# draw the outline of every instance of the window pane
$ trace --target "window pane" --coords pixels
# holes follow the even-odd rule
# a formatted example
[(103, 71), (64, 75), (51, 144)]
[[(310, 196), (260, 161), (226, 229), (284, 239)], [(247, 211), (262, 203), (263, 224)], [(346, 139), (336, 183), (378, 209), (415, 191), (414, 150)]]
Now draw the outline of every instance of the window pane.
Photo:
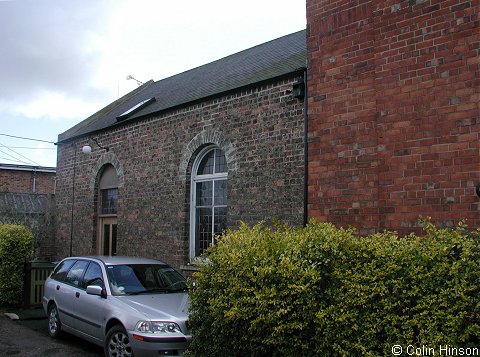
[(225, 156), (222, 150), (218, 149), (216, 149), (215, 152), (215, 173), (222, 173), (227, 172), (227, 164)]
[(51, 278), (59, 281), (63, 281), (69, 269), (76, 261), (77, 260), (66, 260), (61, 263), (61, 264), (57, 266), (52, 274)]
[(111, 254), (109, 254), (110, 246), (110, 225), (108, 224), (104, 224), (103, 235), (104, 240), (103, 243), (104, 244), (103, 249), (103, 255), (107, 256)]
[(83, 261), (79, 260), (73, 266), (68, 273), (65, 282), (76, 286), (81, 286), (82, 284), (82, 276), (85, 269), (88, 263), (87, 261)]
[(101, 190), (101, 214), (116, 214), (117, 212), (118, 188), (113, 188), (115, 189), (111, 189)]
[(205, 182), (197, 182), (196, 187), (196, 206), (211, 206), (212, 204), (212, 198), (213, 194), (212, 190), (213, 186), (213, 182), (212, 181), (209, 181)]
[(196, 175), (200, 175), (213, 174), (214, 162), (214, 150), (212, 150), (206, 154), (201, 161)]
[(196, 208), (196, 234), (195, 255), (198, 256), (202, 254), (212, 243), (212, 208)]
[(98, 264), (91, 262), (86, 271), (84, 277), (84, 283), (83, 285), (85, 288), (89, 285), (94, 285), (99, 286), (103, 288), (104, 287), (103, 278), (102, 272), (100, 267)]
[(221, 234), (227, 227), (226, 216), (227, 212), (227, 208), (225, 207), (221, 207), (223, 208), (215, 208), (214, 211), (214, 233), (217, 235)]
[(217, 180), (219, 181), (214, 181), (214, 188), (215, 186), (214, 195), (214, 205), (221, 205), (219, 206), (227, 205), (227, 180)]
[(112, 227), (112, 244), (111, 255), (114, 256), (116, 255), (117, 236), (117, 224), (113, 224)]

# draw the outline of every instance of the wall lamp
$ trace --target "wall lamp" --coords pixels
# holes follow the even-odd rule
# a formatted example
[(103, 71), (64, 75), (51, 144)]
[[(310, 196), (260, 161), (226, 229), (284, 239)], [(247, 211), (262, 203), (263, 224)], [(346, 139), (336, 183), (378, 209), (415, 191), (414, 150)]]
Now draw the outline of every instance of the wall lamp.
[[(85, 154), (90, 154), (92, 151), (92, 147), (90, 145), (86, 145), (82, 147), (82, 152)], [(97, 140), (94, 138), (92, 138), (98, 147), (105, 150), (107, 152), (109, 152), (109, 148), (107, 147), (105, 147), (99, 144)]]

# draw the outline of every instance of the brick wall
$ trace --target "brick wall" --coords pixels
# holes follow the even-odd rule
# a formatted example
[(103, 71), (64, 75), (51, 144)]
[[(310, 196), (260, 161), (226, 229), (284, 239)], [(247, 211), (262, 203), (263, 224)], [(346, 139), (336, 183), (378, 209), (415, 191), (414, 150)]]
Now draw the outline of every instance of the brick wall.
[[(228, 222), (230, 227), (237, 227), (239, 219), (252, 224), (264, 219), (268, 220), (274, 217), (294, 225), (301, 225), (303, 221), (303, 101), (294, 98), (290, 92), (297, 75), (274, 83), (213, 99), (165, 113), (158, 116), (122, 125), (95, 135), (99, 143), (110, 148), (109, 153), (97, 147), (92, 139), (87, 137), (59, 145), (56, 200), (57, 204), (57, 254), (59, 258), (68, 255), (71, 221), (73, 170), (75, 160), (75, 198), (73, 232), (73, 254), (95, 254), (97, 231), (95, 218), (96, 184), (98, 172), (105, 163), (113, 163), (119, 175), (118, 254), (137, 255), (159, 258), (177, 267), (189, 262), (190, 172), (195, 155), (204, 144), (215, 143), (224, 150), (228, 164)], [(94, 150), (88, 157), (80, 152), (82, 145), (90, 144)], [(74, 146), (78, 151), (75, 159)]]
[(55, 173), (31, 171), (4, 169), (0, 169), (0, 192), (31, 193), (34, 189), (34, 179), (35, 181), (35, 192), (41, 194), (54, 193), (55, 181)]
[(364, 232), (392, 229), (405, 233), (418, 230), (418, 216), (429, 216), (439, 225), (452, 226), (465, 217), (470, 226), (480, 226), (480, 198), (475, 195), (475, 187), (480, 181), (479, 52), (479, 1), (390, 0), (386, 1), (307, 0), (308, 97), (309, 115), (308, 150), (309, 160), (308, 185), (308, 215), (345, 225), (352, 224)]

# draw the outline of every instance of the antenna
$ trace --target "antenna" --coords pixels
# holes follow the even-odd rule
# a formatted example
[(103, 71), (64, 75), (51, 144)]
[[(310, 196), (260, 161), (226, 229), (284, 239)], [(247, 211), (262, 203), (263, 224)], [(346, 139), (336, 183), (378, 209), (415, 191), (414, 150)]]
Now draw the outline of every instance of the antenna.
[(144, 84), (144, 82), (142, 82), (133, 77), (133, 75), (127, 75), (126, 79), (128, 80), (132, 80), (136, 81), (136, 82), (139, 86)]

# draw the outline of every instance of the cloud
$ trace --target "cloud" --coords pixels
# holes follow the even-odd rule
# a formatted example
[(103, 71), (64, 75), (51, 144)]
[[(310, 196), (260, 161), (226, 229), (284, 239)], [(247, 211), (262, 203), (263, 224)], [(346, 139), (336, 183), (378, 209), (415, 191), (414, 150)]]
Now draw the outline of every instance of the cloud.
[[(0, 38), (2, 38), (2, 54), (0, 58), (0, 110), (16, 112), (29, 111), (29, 107), (38, 107), (38, 102), (46, 98), (65, 93), (72, 97), (82, 97), (87, 100), (105, 96), (104, 91), (92, 85), (100, 55), (100, 49), (96, 45), (96, 36), (103, 31), (106, 24), (107, 3), (93, 0), (72, 1), (52, 0), (23, 0), (0, 2)], [(38, 115), (49, 115), (49, 109)]]
[(1, 44), (0, 67), (0, 116), (5, 113), (28, 119), (63, 119), (76, 118), (80, 120), (92, 114), (120, 96), (136, 88), (134, 81), (127, 81), (126, 76), (131, 74), (141, 81), (158, 80), (209, 62), (283, 35), (302, 29), (305, 21), (304, 6), (301, 1), (295, 7), (289, 0), (246, 0), (233, 3), (223, 0), (190, 0), (177, 2), (156, 0), (22, 0), (0, 1), (0, 32)]

